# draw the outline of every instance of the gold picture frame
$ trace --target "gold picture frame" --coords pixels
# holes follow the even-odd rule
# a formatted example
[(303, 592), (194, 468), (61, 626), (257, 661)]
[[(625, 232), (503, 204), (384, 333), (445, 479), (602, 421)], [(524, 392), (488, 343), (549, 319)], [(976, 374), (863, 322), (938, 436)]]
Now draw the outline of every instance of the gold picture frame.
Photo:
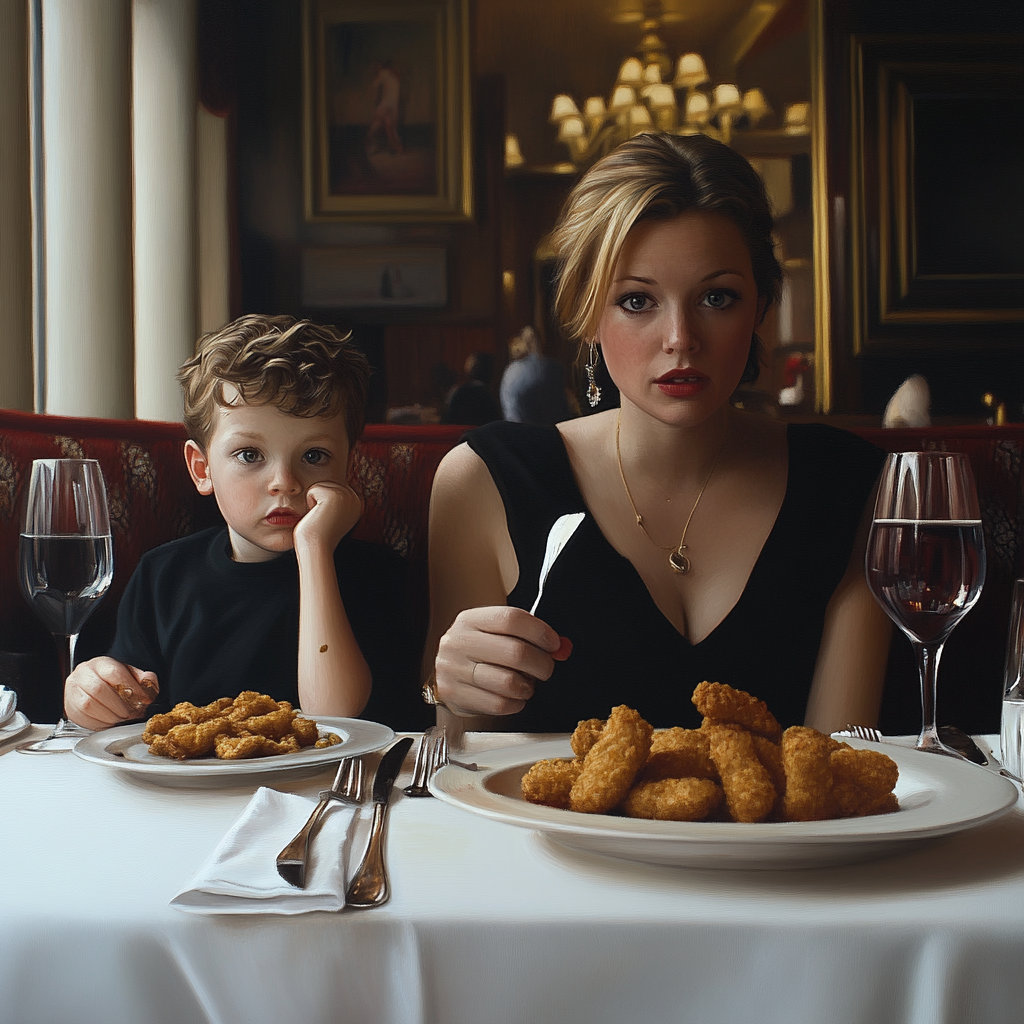
[(304, 0), (303, 25), (305, 212), (307, 220), (456, 221), (472, 218), (471, 101), (469, 79), (468, 0)]

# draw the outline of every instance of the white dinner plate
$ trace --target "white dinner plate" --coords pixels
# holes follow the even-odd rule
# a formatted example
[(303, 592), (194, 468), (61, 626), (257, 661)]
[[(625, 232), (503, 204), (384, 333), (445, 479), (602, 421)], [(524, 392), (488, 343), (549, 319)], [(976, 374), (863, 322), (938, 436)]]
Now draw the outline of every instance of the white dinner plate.
[(31, 724), (30, 720), (21, 711), (16, 711), (11, 719), (6, 722), (3, 726), (0, 726), (0, 744), (4, 743), (24, 732)]
[(332, 732), (342, 737), (340, 743), (324, 748), (309, 747), (294, 753), (236, 760), (222, 760), (215, 758), (176, 760), (150, 754), (142, 738), (146, 723), (139, 722), (96, 732), (80, 741), (74, 749), (75, 753), (85, 760), (151, 778), (155, 781), (169, 781), (181, 784), (200, 784), (208, 780), (224, 781), (240, 777), (300, 769), (314, 770), (344, 757), (358, 755), (382, 748), (395, 736), (393, 730), (382, 724), (366, 720), (316, 716), (321, 733)]
[(900, 770), (896, 791), (901, 810), (890, 814), (815, 822), (745, 824), (729, 822), (676, 822), (633, 819), (609, 815), (590, 815), (528, 803), (521, 797), (521, 778), (536, 760), (574, 756), (566, 738), (478, 754), (489, 766), (473, 774), (451, 764), (436, 772), (429, 785), (434, 795), (450, 804), (501, 822), (541, 832), (556, 843), (588, 852), (648, 863), (709, 868), (776, 869), (811, 867), (865, 860), (904, 851), (930, 839), (974, 827), (1002, 815), (1014, 805), (1019, 793), (1012, 782), (974, 764), (893, 745), (847, 740), (854, 747), (881, 751), (895, 760)]

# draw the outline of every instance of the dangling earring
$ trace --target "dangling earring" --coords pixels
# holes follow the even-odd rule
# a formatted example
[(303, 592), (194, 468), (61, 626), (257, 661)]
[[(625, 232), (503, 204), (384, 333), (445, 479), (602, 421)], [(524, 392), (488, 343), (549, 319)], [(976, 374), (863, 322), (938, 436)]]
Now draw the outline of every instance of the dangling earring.
[(586, 393), (589, 404), (593, 408), (597, 406), (601, 399), (602, 389), (595, 383), (595, 370), (599, 361), (599, 352), (593, 339), (589, 344), (589, 352), (585, 370), (588, 382)]

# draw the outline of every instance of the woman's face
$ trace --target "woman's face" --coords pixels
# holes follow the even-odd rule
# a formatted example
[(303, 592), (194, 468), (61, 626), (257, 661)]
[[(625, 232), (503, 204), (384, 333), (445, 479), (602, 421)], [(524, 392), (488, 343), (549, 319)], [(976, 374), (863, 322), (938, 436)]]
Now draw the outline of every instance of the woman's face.
[(663, 422), (690, 425), (699, 423), (726, 404), (740, 381), (764, 303), (758, 295), (748, 248), (737, 226), (724, 215), (689, 210), (670, 219), (643, 220), (630, 230), (613, 273), (597, 335), (606, 365), (625, 402), (630, 402)]

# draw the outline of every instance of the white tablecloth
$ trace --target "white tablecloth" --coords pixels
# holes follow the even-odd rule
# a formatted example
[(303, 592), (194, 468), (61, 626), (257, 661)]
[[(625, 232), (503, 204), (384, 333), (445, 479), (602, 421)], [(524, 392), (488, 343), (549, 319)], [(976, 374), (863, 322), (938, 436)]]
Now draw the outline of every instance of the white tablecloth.
[[(388, 844), (393, 894), (389, 904), (372, 910), (283, 916), (197, 917), (167, 906), (248, 802), (256, 786), (186, 789), (161, 787), (70, 755), (25, 756), (0, 747), (0, 1021), (4, 1024), (174, 1024), (248, 1022), (438, 1024), (632, 1024), (636, 1022), (869, 1024), (1007, 1024), (1024, 1019), (1024, 810), (908, 854), (861, 865), (791, 872), (687, 870), (629, 864), (568, 852), (527, 831), (480, 818), (432, 799), (394, 798)], [(277, 776), (276, 788), (312, 796), (330, 780), (330, 772), (300, 780)]]

